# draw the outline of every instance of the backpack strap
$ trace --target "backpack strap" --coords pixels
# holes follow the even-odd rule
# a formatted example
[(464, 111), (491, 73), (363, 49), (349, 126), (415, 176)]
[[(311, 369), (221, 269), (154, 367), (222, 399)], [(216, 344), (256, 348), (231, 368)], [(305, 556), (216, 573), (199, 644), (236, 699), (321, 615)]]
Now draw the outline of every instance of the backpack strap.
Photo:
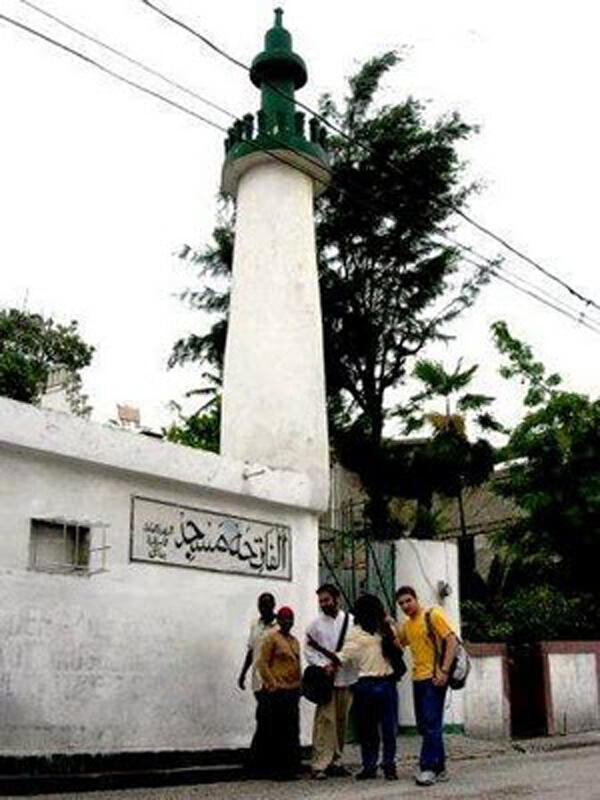
[(433, 644), (435, 655), (435, 663), (441, 663), (441, 655), (439, 651), (438, 643), (437, 638), (432, 621), (431, 620), (431, 615), (433, 608), (429, 608), (425, 614), (425, 618), (427, 633)]
[(349, 621), (349, 613), (345, 611), (345, 616), (336, 647), (333, 652), (324, 647), (309, 634), (307, 634), (307, 642), (310, 647), (323, 655), (332, 661), (336, 661), (336, 655), (334, 654), (342, 648), (345, 638)]

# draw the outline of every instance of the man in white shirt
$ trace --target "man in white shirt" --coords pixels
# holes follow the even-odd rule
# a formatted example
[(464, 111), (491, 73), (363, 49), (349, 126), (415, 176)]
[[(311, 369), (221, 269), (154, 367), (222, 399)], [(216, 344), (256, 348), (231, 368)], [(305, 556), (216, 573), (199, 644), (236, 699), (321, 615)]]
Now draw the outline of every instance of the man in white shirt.
[(260, 617), (251, 624), (250, 629), (245, 659), (238, 680), (238, 686), (241, 690), (245, 690), (245, 681), (248, 670), (252, 667), (251, 678), (251, 684), (256, 700), (256, 730), (250, 748), (248, 767), (249, 771), (258, 775), (268, 771), (271, 767), (270, 742), (268, 727), (265, 710), (265, 693), (260, 675), (257, 669), (257, 662), (260, 655), (262, 643), (267, 635), (277, 629), (277, 622), (275, 614), (276, 601), (271, 593), (266, 592), (259, 595), (257, 604)]
[[(332, 698), (328, 703), (316, 706), (313, 729), (313, 742), (311, 766), (313, 778), (324, 779), (329, 775), (334, 776), (348, 775), (349, 771), (340, 763), (344, 746), (348, 714), (351, 701), (350, 687), (357, 679), (356, 669), (352, 664), (338, 670), (335, 674), (333, 694)], [(333, 653), (342, 647), (347, 634), (352, 626), (352, 615), (340, 610), (340, 592), (333, 584), (324, 584), (316, 590), (321, 614), (307, 627), (305, 653), (307, 664), (322, 667), (330, 666), (332, 662), (319, 648), (329, 651)]]

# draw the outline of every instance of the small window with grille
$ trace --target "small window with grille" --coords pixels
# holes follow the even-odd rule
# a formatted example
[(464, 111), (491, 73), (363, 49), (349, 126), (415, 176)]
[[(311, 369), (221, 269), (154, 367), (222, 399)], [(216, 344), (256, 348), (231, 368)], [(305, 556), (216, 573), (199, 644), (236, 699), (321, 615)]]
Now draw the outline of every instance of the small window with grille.
[[(88, 575), (95, 571), (105, 571), (104, 554), (107, 548), (104, 540), (101, 547), (92, 547), (92, 533), (90, 524), (80, 524), (72, 520), (66, 521), (50, 519), (31, 519), (30, 555), (30, 568), (37, 571)], [(101, 569), (92, 569), (91, 561), (95, 555), (102, 555)]]

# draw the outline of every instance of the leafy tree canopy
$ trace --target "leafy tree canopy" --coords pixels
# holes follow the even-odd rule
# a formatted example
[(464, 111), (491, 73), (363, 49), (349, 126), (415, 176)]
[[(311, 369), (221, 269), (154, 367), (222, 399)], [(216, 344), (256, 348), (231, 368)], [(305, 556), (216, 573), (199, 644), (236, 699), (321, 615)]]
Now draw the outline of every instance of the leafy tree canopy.
[(80, 371), (91, 363), (94, 348), (83, 341), (79, 335), (77, 322), (73, 321), (66, 325), (57, 324), (52, 318), (45, 318), (38, 314), (12, 308), (0, 311), (0, 395), (28, 403), (37, 403), (46, 389), (51, 371), (60, 370), (65, 372), (67, 393), (73, 412), (84, 415), (90, 412), (85, 403), (85, 396), (81, 395), (81, 384)]
[(592, 400), (584, 395), (559, 389), (561, 378), (555, 374), (548, 375), (543, 365), (535, 361), (529, 347), (511, 336), (505, 323), (496, 323), (493, 328), (498, 349), (508, 358), (502, 373), (509, 378), (517, 378), (527, 387), (526, 404), (530, 410), (511, 434), (506, 453), (512, 459), (504, 480), (498, 484), (498, 492), (514, 499), (523, 512), (523, 518), (499, 537), (499, 543), (513, 566), (514, 579), (521, 583), (547, 583), (571, 595), (590, 592), (600, 601), (597, 572), (597, 563), (600, 550), (600, 399)]

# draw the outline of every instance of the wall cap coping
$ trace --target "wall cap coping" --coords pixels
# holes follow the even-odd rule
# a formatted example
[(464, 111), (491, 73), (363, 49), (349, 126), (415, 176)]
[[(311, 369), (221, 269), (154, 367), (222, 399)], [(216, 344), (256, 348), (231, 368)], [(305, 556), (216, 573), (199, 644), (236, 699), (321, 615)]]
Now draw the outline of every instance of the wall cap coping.
[(465, 646), (470, 656), (476, 658), (480, 658), (494, 656), (500, 656), (506, 659), (508, 650), (507, 645), (503, 643), (479, 643), (465, 642)]
[(221, 455), (147, 437), (134, 432), (111, 427), (63, 413), (39, 408), (0, 396), (0, 449), (34, 452), (55, 459), (162, 480), (166, 480), (205, 490), (292, 507), (316, 513), (326, 510), (328, 503), (328, 474), (322, 480), (312, 479), (305, 473), (230, 459)]
[(562, 640), (558, 641), (542, 641), (538, 643), (543, 654), (567, 654), (590, 653), (597, 653), (600, 657), (600, 640)]

